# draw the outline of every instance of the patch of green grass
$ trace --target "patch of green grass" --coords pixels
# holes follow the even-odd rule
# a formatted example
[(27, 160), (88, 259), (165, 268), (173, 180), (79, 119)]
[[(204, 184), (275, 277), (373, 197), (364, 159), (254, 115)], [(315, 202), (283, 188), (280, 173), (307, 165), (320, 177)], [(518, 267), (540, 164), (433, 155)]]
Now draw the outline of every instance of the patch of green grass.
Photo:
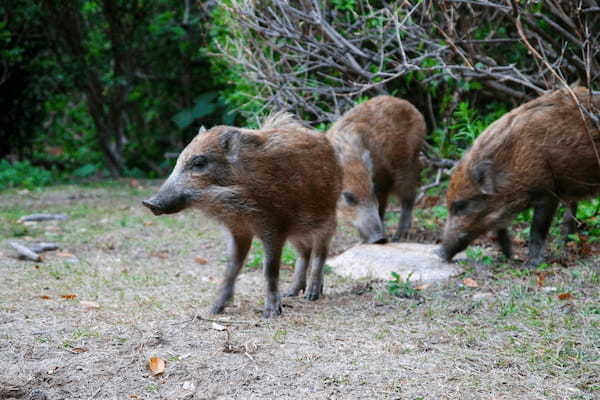
[(149, 392), (153, 393), (158, 392), (159, 388), (159, 386), (157, 384), (153, 383), (146, 385), (146, 390)]
[(73, 340), (77, 340), (86, 338), (99, 337), (101, 336), (99, 332), (83, 328), (77, 328), (72, 332), (71, 336)]
[(287, 330), (283, 329), (277, 329), (273, 335), (273, 340), (276, 342), (280, 344), (284, 344), (286, 342), (286, 338), (288, 333)]
[(471, 246), (467, 248), (466, 253), (468, 259), (473, 262), (482, 264), (490, 266), (494, 264), (494, 258), (491, 256), (486, 254), (485, 250), (483, 248), (476, 246)]
[[(247, 267), (253, 269), (257, 269), (262, 268), (264, 261), (265, 254), (264, 249), (262, 242), (258, 241), (254, 241), (252, 246), (252, 250), (248, 258), (246, 263)], [(294, 265), (297, 257), (294, 251), (290, 246), (286, 244), (283, 249), (281, 259), (281, 265)]]
[(387, 289), (389, 294), (395, 297), (406, 298), (410, 299), (419, 297), (419, 292), (413, 287), (413, 283), (410, 281), (412, 274), (410, 272), (406, 279), (403, 279), (397, 272), (391, 272), (392, 279), (388, 281)]

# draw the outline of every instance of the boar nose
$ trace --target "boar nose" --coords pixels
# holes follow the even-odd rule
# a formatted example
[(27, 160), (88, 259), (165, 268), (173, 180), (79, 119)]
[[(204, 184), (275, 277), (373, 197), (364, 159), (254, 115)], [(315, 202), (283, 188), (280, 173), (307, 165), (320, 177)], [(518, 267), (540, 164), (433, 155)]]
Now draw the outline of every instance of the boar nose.
[(444, 261), (449, 262), (451, 261), (452, 257), (449, 257), (446, 252), (442, 245), (439, 246), (433, 250), (433, 253), (439, 257)]
[(163, 213), (161, 208), (159, 206), (154, 200), (155, 199), (147, 199), (142, 201), (142, 204), (146, 207), (150, 209), (154, 215), (160, 215)]
[(371, 244), (384, 244), (388, 242), (387, 238), (385, 236), (381, 235), (377, 235), (370, 238), (369, 237), (368, 243)]

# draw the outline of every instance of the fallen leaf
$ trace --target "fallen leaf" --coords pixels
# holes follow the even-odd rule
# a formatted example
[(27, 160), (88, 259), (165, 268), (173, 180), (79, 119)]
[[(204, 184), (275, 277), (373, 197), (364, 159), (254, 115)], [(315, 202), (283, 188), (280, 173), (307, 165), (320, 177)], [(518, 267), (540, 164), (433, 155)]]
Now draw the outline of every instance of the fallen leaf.
[(80, 304), (87, 310), (97, 309), (101, 307), (100, 306), (97, 302), (91, 301), (80, 301)]
[(74, 254), (68, 252), (64, 252), (60, 251), (56, 253), (59, 257), (64, 257), (66, 258), (75, 257)]
[(571, 299), (573, 298), (572, 294), (567, 292), (568, 293), (562, 293), (557, 295), (557, 297), (561, 300), (566, 300)]
[(421, 200), (421, 204), (422, 208), (431, 208), (436, 205), (437, 205), (439, 201), (439, 197), (437, 196), (426, 196)]
[(429, 283), (425, 283), (427, 284), (424, 284), (417, 286), (414, 287), (415, 290), (424, 290), (431, 286), (431, 284)]
[(218, 331), (225, 331), (227, 328), (224, 326), (220, 324), (214, 322), (211, 324), (211, 328)]
[(579, 251), (582, 256), (590, 256), (592, 253), (592, 246), (587, 242), (582, 242), (580, 245), (580, 249)]
[(537, 279), (536, 281), (537, 287), (539, 287), (543, 286), (545, 279), (545, 275), (544, 273), (540, 273), (537, 275)]
[(51, 297), (46, 295), (43, 295), (39, 297), (42, 299), (47, 300), (51, 299)]
[(479, 287), (478, 283), (474, 280), (470, 278), (467, 278), (463, 279), (463, 284), (468, 287), (473, 288), (477, 288)]
[(158, 251), (150, 253), (151, 256), (156, 257), (161, 259), (165, 259), (169, 257), (169, 255), (167, 251)]
[(142, 186), (137, 179), (131, 179), (129, 183), (130, 186), (137, 189), (141, 189), (143, 188)]
[(208, 261), (207, 259), (200, 256), (198, 256), (194, 258), (194, 261), (199, 264), (204, 265), (208, 263)]
[(70, 352), (75, 353), (81, 353), (89, 351), (87, 350), (89, 349), (78, 347), (70, 349), (69, 350)]
[(149, 363), (149, 368), (151, 371), (153, 376), (156, 376), (162, 374), (165, 370), (166, 364), (165, 360), (162, 359), (158, 357), (151, 357)]
[(140, 398), (138, 396), (134, 394), (130, 394), (128, 397), (132, 399), (136, 399)]
[(78, 296), (75, 294), (66, 294), (59, 296), (64, 299), (74, 299)]
[(155, 222), (153, 221), (144, 221), (143, 224), (144, 226), (148, 226), (155, 225)]

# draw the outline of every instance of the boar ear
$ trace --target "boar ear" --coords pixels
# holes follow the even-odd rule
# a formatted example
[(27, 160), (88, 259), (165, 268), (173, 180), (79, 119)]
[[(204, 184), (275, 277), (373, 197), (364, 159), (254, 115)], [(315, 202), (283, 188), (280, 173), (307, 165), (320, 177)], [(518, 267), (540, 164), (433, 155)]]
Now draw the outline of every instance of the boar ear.
[(200, 134), (206, 132), (207, 130), (203, 124), (201, 127), (200, 125), (200, 127), (197, 134)]
[(219, 139), (219, 143), (224, 152), (235, 160), (243, 148), (249, 146), (259, 146), (262, 142), (260, 137), (251, 133), (244, 133), (238, 130), (232, 129), (222, 133)]
[(367, 150), (366, 150), (362, 153), (361, 157), (364, 164), (368, 170), (372, 175), (373, 172), (373, 164), (371, 155), (369, 151)]
[(471, 172), (471, 177), (474, 183), (478, 186), (481, 193), (489, 195), (496, 193), (496, 185), (495, 172), (493, 166), (492, 160), (483, 160), (478, 162), (472, 167)]

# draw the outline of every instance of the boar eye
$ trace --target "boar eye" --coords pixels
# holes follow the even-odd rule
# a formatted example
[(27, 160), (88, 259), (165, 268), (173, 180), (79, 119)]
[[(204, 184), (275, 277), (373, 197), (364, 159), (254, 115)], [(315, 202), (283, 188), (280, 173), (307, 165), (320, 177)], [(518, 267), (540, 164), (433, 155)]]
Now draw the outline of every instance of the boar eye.
[(348, 205), (356, 205), (358, 204), (358, 200), (356, 196), (353, 193), (349, 192), (343, 192), (342, 194), (344, 199)]
[(203, 169), (207, 165), (208, 161), (206, 157), (204, 156), (196, 156), (191, 160), (190, 164), (190, 168), (197, 170)]
[(451, 206), (453, 213), (459, 214), (464, 211), (465, 211), (468, 205), (468, 202), (465, 200), (461, 200), (453, 202), (452, 206)]

